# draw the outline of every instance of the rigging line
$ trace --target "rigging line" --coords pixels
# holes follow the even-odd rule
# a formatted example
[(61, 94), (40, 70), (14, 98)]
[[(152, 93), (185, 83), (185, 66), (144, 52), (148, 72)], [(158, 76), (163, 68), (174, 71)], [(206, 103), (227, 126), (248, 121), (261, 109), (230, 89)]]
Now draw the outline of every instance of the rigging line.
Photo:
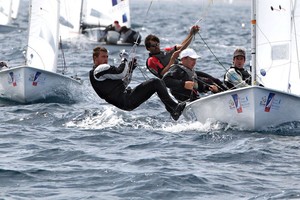
[(207, 15), (209, 10), (209, 8), (213, 2), (213, 0), (208, 0), (209, 2), (206, 8), (205, 7), (205, 11), (200, 17), (194, 24), (195, 25), (196, 25), (202, 21)]
[(206, 81), (201, 80), (201, 76), (200, 78), (197, 77), (195, 78), (194, 79), (200, 82), (209, 87), (211, 86), (209, 85), (214, 85), (219, 89), (222, 91), (224, 91), (224, 89), (220, 87), (217, 83), (210, 79), (213, 83), (211, 84), (204, 82)]
[(66, 65), (64, 53), (62, 45), (62, 41), (60, 36), (60, 40), (59, 43), (62, 54), (63, 63), (63, 67), (62, 74), (65, 74), (66, 70), (67, 70)]
[(195, 81), (198, 79), (194, 68), (192, 70), (193, 73), (192, 80), (194, 83), (193, 87), (190, 94), (189, 100), (192, 101), (193, 95), (194, 92), (197, 97), (198, 92), (199, 93), (197, 89), (195, 87), (194, 89), (196, 83), (198, 88), (198, 83)]
[(152, 5), (153, 0), (151, 0), (150, 4), (147, 10), (146, 14), (147, 16)]
[(134, 41), (134, 44), (130, 50), (129, 55), (129, 57), (131, 61), (129, 61), (128, 66), (128, 70), (123, 80), (125, 80), (126, 87), (127, 86), (128, 86), (132, 79), (133, 68), (135, 61), (136, 54), (136, 50), (138, 45), (138, 41), (140, 37), (140, 34), (138, 34), (138, 38), (137, 36), (135, 43)]
[[(198, 33), (199, 35), (202, 40), (206, 46), (212, 54), (214, 56), (218, 62), (223, 68), (226, 72), (228, 72), (228, 68), (227, 70), (222, 63), (220, 61), (217, 56), (216, 56), (208, 45), (199, 32)], [(214, 84), (220, 89), (223, 89), (218, 86), (219, 85)], [(229, 73), (230, 76), (235, 76), (231, 73)], [(233, 88), (228, 88), (231, 89)]]
[(224, 66), (220, 61), (218, 58), (213, 52), (204, 39), (198, 31), (198, 35), (199, 35), (201, 39), (212, 54), (220, 65), (222, 66), (225, 71), (227, 71), (227, 70)]

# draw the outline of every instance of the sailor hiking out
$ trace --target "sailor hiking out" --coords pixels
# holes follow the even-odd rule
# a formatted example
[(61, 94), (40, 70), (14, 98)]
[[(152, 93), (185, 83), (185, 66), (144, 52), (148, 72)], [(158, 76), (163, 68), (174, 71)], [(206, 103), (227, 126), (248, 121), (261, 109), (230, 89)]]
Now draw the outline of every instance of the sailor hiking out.
[(107, 102), (123, 110), (130, 111), (136, 108), (151, 97), (155, 92), (164, 104), (166, 109), (171, 115), (174, 120), (178, 120), (182, 112), (185, 107), (185, 103), (178, 103), (173, 100), (169, 94), (165, 85), (163, 81), (159, 79), (155, 78), (150, 79), (141, 83), (132, 89), (127, 87), (130, 81), (132, 72), (136, 68), (137, 64), (135, 58), (128, 63), (128, 55), (126, 52), (122, 52), (120, 55), (122, 59), (121, 63), (118, 67), (112, 66), (108, 64), (108, 52), (106, 48), (102, 47), (96, 47), (93, 51), (93, 57), (94, 65), (89, 75), (92, 86), (100, 98), (104, 99)]

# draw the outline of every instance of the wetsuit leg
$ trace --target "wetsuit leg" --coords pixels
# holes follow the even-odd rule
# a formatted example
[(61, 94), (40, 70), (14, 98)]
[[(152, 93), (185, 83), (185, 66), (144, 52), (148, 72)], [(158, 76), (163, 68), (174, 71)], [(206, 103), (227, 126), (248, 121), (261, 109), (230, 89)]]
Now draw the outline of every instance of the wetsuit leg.
[(142, 83), (134, 88), (131, 92), (126, 95), (126, 103), (125, 105), (128, 110), (132, 110), (136, 108), (141, 104), (147, 100), (156, 92), (158, 96), (164, 104), (167, 110), (171, 113), (172, 113), (177, 106), (178, 104), (171, 98), (163, 81), (159, 79), (155, 78), (152, 78)]

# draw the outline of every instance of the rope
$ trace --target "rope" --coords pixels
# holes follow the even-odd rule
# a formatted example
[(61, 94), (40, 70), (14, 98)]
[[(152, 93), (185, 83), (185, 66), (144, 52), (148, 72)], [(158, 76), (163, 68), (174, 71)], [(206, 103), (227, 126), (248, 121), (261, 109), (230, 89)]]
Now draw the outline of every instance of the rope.
[(66, 74), (65, 73), (67, 70), (65, 59), (64, 52), (63, 50), (61, 36), (59, 42), (59, 43), (62, 54), (63, 63), (63, 67), (62, 74)]
[(151, 1), (146, 13), (147, 16), (148, 14), (150, 9), (152, 5), (152, 2), (154, 1)]
[(209, 2), (206, 8), (204, 9), (205, 11), (195, 23), (194, 25), (196, 25), (202, 21), (206, 16), (208, 14), (209, 8), (213, 2), (213, 0), (208, 0)]
[(220, 65), (222, 66), (225, 71), (227, 71), (227, 70), (224, 66), (220, 61), (218, 58), (211, 49), (206, 42), (199, 32), (198, 33), (198, 34), (203, 42), (204, 42), (205, 45), (211, 53), (215, 58)]
[(133, 69), (135, 61), (136, 54), (136, 50), (138, 45), (138, 42), (140, 35), (139, 33), (138, 36), (135, 42), (134, 43), (134, 44), (130, 50), (129, 55), (130, 60), (128, 64), (128, 70), (124, 78), (123, 79), (125, 86), (127, 87), (131, 81), (132, 77)]

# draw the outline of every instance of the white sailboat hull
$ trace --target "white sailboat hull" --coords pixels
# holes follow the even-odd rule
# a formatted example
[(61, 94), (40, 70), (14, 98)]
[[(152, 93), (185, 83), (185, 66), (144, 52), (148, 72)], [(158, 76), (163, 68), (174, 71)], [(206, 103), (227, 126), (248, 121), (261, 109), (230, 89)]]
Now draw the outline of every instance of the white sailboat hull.
[(213, 122), (220, 122), (239, 127), (239, 128), (249, 130), (262, 130), (282, 124), (287, 122), (300, 121), (300, 97), (295, 95), (263, 87), (255, 86), (250, 86), (243, 88), (224, 92), (208, 96), (192, 102), (187, 105), (184, 111), (184, 116), (188, 118), (195, 117), (199, 122), (204, 123), (208, 121)]
[(73, 93), (71, 93), (76, 87), (81, 85), (81, 81), (63, 75), (48, 71), (31, 67), (26, 66), (22, 66), (9, 69), (4, 69), (0, 71), (0, 97), (4, 99), (16, 102), (23, 103), (28, 103), (46, 100), (51, 97), (52, 98), (60, 98), (62, 99), (67, 97)]

